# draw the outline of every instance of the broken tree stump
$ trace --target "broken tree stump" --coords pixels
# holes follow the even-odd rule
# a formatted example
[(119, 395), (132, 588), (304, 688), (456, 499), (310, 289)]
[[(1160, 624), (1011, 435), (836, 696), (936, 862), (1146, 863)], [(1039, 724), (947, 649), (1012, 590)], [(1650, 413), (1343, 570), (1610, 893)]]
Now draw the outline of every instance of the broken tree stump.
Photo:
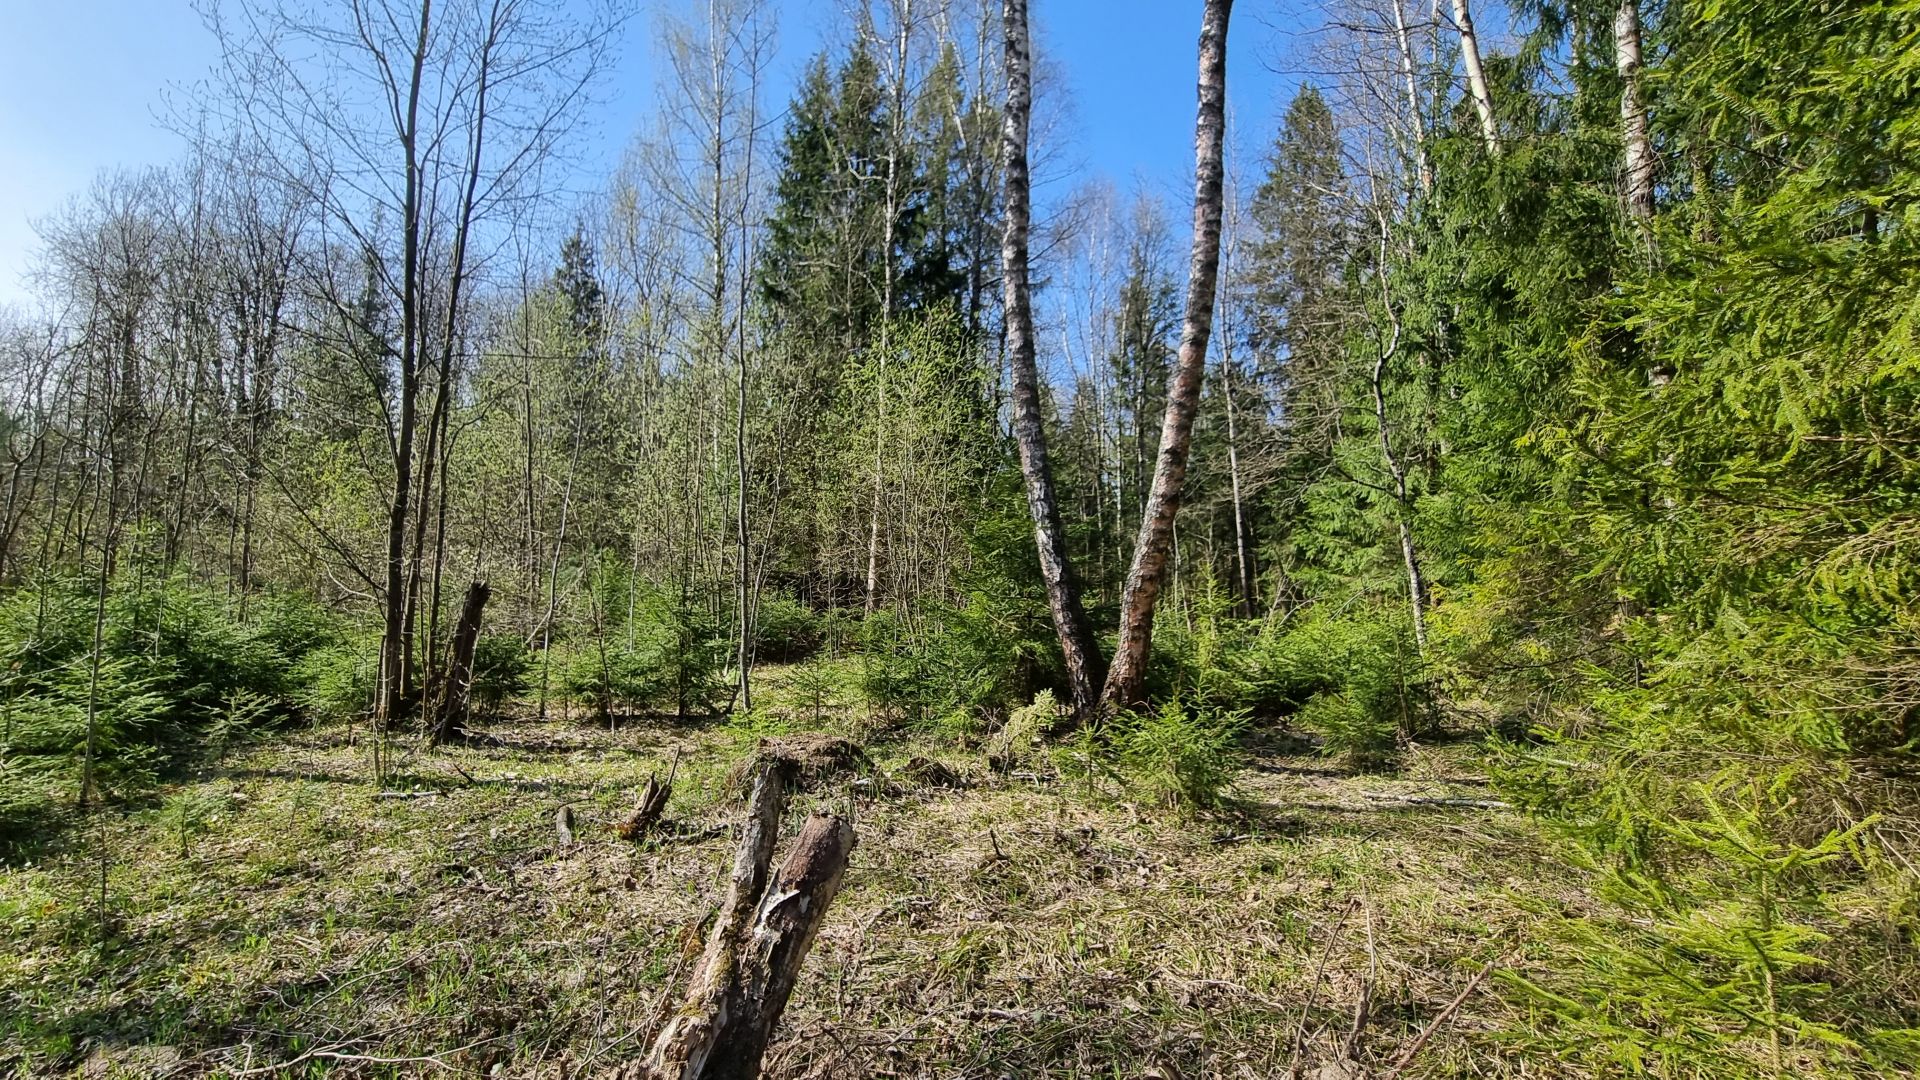
[(839, 889), (856, 839), (852, 826), (834, 815), (816, 813), (808, 819), (777, 873), (770, 873), (779, 824), (796, 770), (793, 762), (763, 755), (753, 766), (748, 812), (734, 860), (727, 896), (716, 918), (699, 963), (690, 978), (684, 1003), (659, 1035), (645, 1059), (614, 1070), (613, 1080), (756, 1080), (773, 1031), (788, 1002), (806, 956)]
[(490, 586), (484, 581), (474, 581), (468, 588), (452, 642), (448, 666), (434, 705), (435, 713), (431, 745), (438, 746), (452, 739), (465, 737), (469, 707), (474, 660), (483, 609), (490, 595)]
[(729, 789), (743, 791), (750, 789), (754, 771), (763, 760), (772, 759), (787, 763), (791, 769), (791, 781), (804, 789), (815, 789), (841, 776), (871, 769), (871, 761), (861, 747), (843, 738), (817, 733), (804, 733), (760, 739), (753, 757), (734, 769), (727, 778)]
[(658, 822), (670, 797), (679, 758), (677, 750), (664, 785), (655, 774), (650, 774), (648, 782), (640, 794), (633, 811), (626, 817), (616, 824), (616, 832), (624, 839), (636, 839), (642, 836)]

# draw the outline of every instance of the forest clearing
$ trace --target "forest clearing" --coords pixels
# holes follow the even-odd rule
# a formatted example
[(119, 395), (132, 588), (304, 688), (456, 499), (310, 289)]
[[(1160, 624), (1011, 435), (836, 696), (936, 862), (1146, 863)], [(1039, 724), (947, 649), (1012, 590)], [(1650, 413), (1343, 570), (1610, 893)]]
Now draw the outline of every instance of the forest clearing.
[[(23, 1077), (442, 1076), (699, 1080), (805, 1077), (1823, 1080), (1920, 1075), (1920, 0), (838, 0), (99, 0), (27, 7), (0, 37), (0, 1073)], [(104, 77), (44, 108), (31, 104), (82, 68)]]
[[(1281, 1076), (1298, 1060), (1301, 1076), (1386, 1075), (1422, 1030), (1437, 1028), (1405, 1075), (1528, 1075), (1521, 1052), (1499, 1039), (1521, 1016), (1486, 987), (1437, 1025), (1441, 1012), (1493, 965), (1525, 972), (1530, 905), (1579, 905), (1568, 874), (1512, 812), (1400, 802), (1405, 798), (1488, 798), (1460, 745), (1420, 749), (1397, 776), (1353, 775), (1298, 747), (1252, 751), (1223, 816), (1201, 826), (1166, 814), (1111, 777), (1072, 777), (1035, 746), (993, 772), (975, 741), (875, 731), (867, 719), (837, 706), (824, 730), (865, 740), (872, 761), (824, 779), (795, 806), (825, 805), (849, 817), (861, 836), (847, 880), (766, 1062), (777, 1076)], [(727, 775), (771, 731), (718, 724), (608, 726), (580, 721), (508, 721), (488, 730), (499, 741), (397, 760), (385, 794), (363, 783), (366, 733), (328, 726), (244, 750), (111, 827), (106, 908), (100, 909), (85, 854), (13, 871), (0, 887), (9, 943), (0, 982), (32, 1010), (8, 1041), (30, 1061), (55, 1061), (86, 1045), (86, 1075), (237, 1075), (274, 1061), (350, 1075), (383, 1058), (407, 1074), (593, 1076), (640, 1052), (668, 1009), (731, 849), (739, 795)], [(664, 775), (680, 759), (661, 835), (630, 840), (616, 834), (648, 773)], [(772, 714), (799, 713), (777, 670), (768, 675)], [(571, 806), (574, 842), (558, 841), (555, 813)]]

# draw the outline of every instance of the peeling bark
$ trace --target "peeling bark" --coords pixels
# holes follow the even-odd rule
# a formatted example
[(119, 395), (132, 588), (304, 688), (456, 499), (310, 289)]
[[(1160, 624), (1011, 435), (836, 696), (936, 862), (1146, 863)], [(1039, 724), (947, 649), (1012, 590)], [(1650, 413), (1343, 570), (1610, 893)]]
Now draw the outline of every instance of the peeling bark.
[(1621, 113), (1625, 168), (1625, 196), (1629, 212), (1644, 229), (1654, 216), (1655, 159), (1650, 141), (1648, 112), (1642, 96), (1642, 40), (1637, 0), (1621, 0), (1614, 21), (1616, 64), (1622, 83)]
[(780, 820), (785, 807), (792, 765), (764, 757), (756, 767), (748, 814), (736, 854), (727, 897), (718, 914), (683, 1005), (661, 1033), (645, 1060), (613, 1070), (614, 1080), (755, 1080), (770, 1037), (791, 995), (806, 956), (841, 885), (856, 839), (852, 826), (836, 816), (815, 813), (803, 827), (778, 872), (769, 875)]

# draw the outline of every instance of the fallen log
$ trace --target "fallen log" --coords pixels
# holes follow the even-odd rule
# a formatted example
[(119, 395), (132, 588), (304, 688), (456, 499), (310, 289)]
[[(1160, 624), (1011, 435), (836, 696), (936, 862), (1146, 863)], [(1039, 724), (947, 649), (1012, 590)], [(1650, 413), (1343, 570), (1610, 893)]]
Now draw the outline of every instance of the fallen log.
[(772, 1032), (788, 1002), (806, 956), (841, 885), (856, 837), (851, 826), (836, 816), (817, 813), (808, 819), (777, 873), (770, 873), (779, 824), (796, 770), (792, 761), (763, 756), (752, 768), (752, 790), (725, 900), (715, 919), (700, 961), (690, 978), (685, 1001), (660, 1034), (646, 1058), (614, 1069), (610, 1080), (756, 1080)]
[(1403, 805), (1494, 810), (1513, 810), (1512, 804), (1501, 800), (1476, 798), (1419, 796), (1374, 792), (1363, 792), (1364, 797), (1374, 801)]

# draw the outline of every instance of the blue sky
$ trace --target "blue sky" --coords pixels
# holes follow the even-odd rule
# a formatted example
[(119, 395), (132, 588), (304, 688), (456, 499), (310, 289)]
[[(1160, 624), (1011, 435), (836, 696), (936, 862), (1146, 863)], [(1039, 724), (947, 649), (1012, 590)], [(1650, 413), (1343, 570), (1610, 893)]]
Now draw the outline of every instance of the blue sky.
[[(31, 222), (59, 208), (103, 169), (168, 163), (179, 156), (182, 142), (161, 123), (169, 95), (189, 99), (218, 57), (214, 43), (187, 0), (6, 0), (5, 32), (0, 34), (0, 305), (26, 301), (25, 277), (37, 242)], [(1104, 175), (1125, 189), (1138, 181), (1165, 195), (1181, 192), (1191, 167), (1194, 56), (1199, 0), (1032, 0), (1038, 44), (1063, 77), (1072, 105), (1063, 162), (1083, 166), (1085, 176)], [(609, 171), (652, 101), (656, 81), (651, 7), (643, 7), (629, 23), (602, 102), (587, 119), (575, 187), (592, 188)], [(1240, 0), (1230, 36), (1229, 87), (1237, 141), (1257, 152), (1298, 79), (1276, 74), (1264, 62), (1283, 41), (1272, 0)], [(784, 104), (788, 84), (836, 20), (837, 3), (782, 2), (779, 56), (768, 104)]]

